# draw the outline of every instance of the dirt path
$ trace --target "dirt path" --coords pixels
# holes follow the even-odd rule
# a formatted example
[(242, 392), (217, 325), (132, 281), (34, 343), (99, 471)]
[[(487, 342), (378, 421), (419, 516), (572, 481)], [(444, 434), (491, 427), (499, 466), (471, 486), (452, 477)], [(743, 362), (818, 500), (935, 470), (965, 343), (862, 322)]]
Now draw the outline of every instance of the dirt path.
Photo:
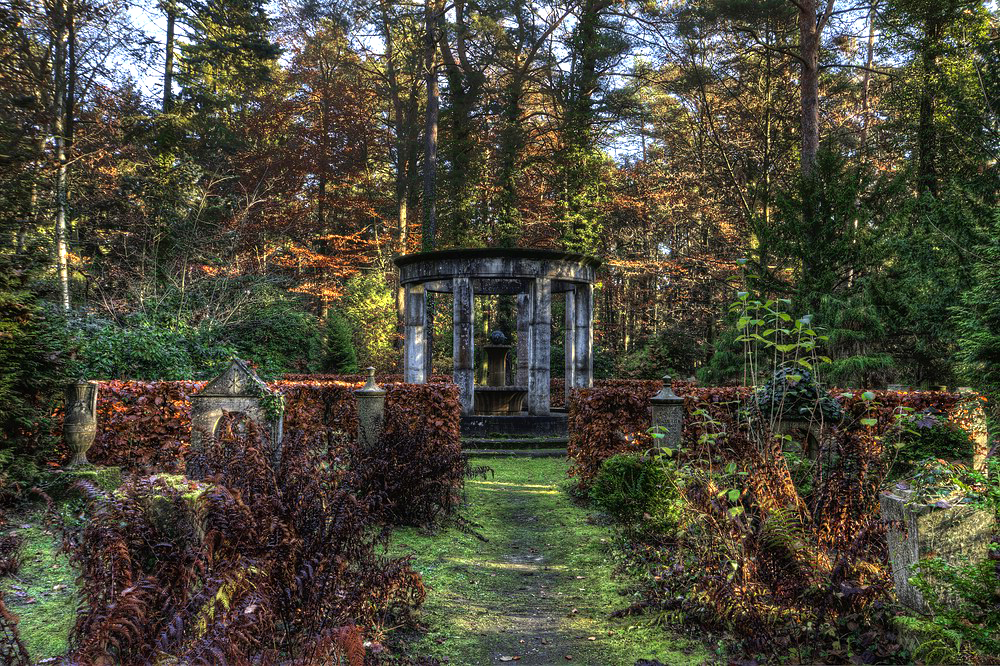
[(702, 663), (706, 657), (702, 644), (677, 637), (650, 624), (650, 619), (611, 620), (608, 616), (613, 610), (627, 606), (632, 600), (619, 594), (619, 581), (614, 580), (608, 529), (593, 523), (585, 510), (573, 505), (562, 489), (567, 467), (563, 459), (519, 459), (476, 460), (495, 468), (493, 479), (467, 481), (467, 517), (481, 525), (479, 531), (490, 540), (485, 543), (455, 529), (431, 537), (404, 530), (397, 540), (396, 550), (415, 554), (415, 565), (423, 574), (430, 593), (421, 619), (429, 630), (411, 647), (411, 654), (447, 658), (450, 664), (589, 664), (604, 666), (633, 664), (639, 659), (657, 659), (666, 664)]

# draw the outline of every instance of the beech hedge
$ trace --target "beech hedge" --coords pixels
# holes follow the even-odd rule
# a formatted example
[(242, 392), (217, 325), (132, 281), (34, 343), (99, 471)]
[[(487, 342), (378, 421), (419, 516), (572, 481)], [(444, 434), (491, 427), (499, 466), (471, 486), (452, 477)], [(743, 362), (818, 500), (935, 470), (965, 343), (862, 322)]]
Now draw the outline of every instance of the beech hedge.
[[(190, 445), (191, 396), (207, 384), (201, 381), (115, 381), (101, 382), (97, 408), (98, 428), (94, 443), (87, 456), (94, 464), (119, 466), (131, 470), (181, 471)], [(268, 384), (284, 396), (284, 427), (286, 432), (328, 433), (342, 436), (344, 442), (353, 441), (357, 428), (356, 401), (352, 393), (364, 383), (329, 380), (283, 380)], [(386, 429), (394, 434), (405, 430), (434, 432), (432, 446), (460, 450), (458, 389), (454, 384), (430, 383), (421, 385), (403, 384), (386, 384)], [(55, 414), (56, 435), (60, 434), (62, 414)]]
[[(618, 453), (646, 451), (652, 446), (652, 439), (648, 434), (651, 422), (650, 399), (660, 390), (661, 382), (621, 380), (607, 380), (593, 388), (573, 390), (569, 407), (569, 434), (568, 455), (572, 462), (570, 472), (585, 487), (592, 481), (604, 460)], [(977, 443), (977, 455), (984, 455), (985, 421), (982, 405), (984, 399), (977, 395), (931, 391), (871, 391), (873, 399), (863, 399), (863, 390), (834, 389), (831, 393), (840, 402), (855, 430), (861, 430), (860, 419), (874, 419), (875, 425), (864, 426), (865, 435), (884, 433), (895, 421), (899, 408), (908, 408), (916, 412), (928, 409), (937, 410), (965, 429)], [(751, 393), (748, 387), (698, 387), (688, 382), (674, 381), (671, 388), (684, 399), (685, 417), (681, 448), (693, 450), (698, 448), (701, 435), (705, 434), (704, 419), (692, 416), (696, 410), (705, 409), (712, 418), (730, 427), (735, 427), (734, 415), (738, 405)]]

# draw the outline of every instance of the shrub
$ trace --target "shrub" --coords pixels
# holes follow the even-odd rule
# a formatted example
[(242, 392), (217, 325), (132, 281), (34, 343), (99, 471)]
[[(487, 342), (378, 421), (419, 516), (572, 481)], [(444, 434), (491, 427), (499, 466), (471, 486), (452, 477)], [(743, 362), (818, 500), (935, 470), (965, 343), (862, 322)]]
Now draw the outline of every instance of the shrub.
[(341, 302), (341, 312), (349, 322), (354, 338), (354, 346), (358, 355), (358, 362), (362, 367), (373, 366), (377, 368), (387, 368), (397, 366), (398, 354), (393, 345), (396, 334), (397, 317), (394, 291), (390, 289), (382, 272), (368, 272), (351, 277), (345, 285), (346, 293)]
[(664, 463), (657, 458), (630, 454), (618, 454), (604, 461), (590, 489), (590, 497), (596, 506), (617, 520), (627, 524), (643, 523), (645, 527), (663, 532), (671, 531), (677, 527), (680, 518), (678, 493)]
[(915, 415), (907, 419), (901, 441), (902, 445), (897, 455), (894, 474), (905, 473), (912, 469), (913, 465), (927, 459), (943, 459), (953, 461), (971, 462), (974, 446), (969, 434), (952, 422), (934, 415), (925, 413)]
[(70, 662), (96, 663), (109, 660), (119, 663), (274, 663), (280, 657), (303, 665), (338, 663), (343, 656), (353, 666), (363, 663), (364, 640), (379, 641), (386, 629), (405, 621), (409, 609), (421, 603), (425, 595), (419, 574), (411, 569), (407, 559), (388, 559), (378, 555), (386, 533), (372, 529), (366, 506), (345, 488), (343, 471), (314, 440), (300, 432), (286, 435), (279, 469), (271, 468), (268, 446), (250, 423), (242, 436), (232, 421), (223, 424), (222, 435), (205, 450), (199, 463), (214, 474), (207, 483), (190, 482), (182, 477), (133, 478), (111, 495), (89, 486), (89, 518), (79, 531), (64, 527), (65, 543), (82, 572), (84, 604), (73, 632)]
[(366, 501), (373, 514), (385, 522), (397, 525), (429, 526), (453, 514), (458, 505), (466, 462), (459, 448), (451, 447), (438, 447), (430, 433), (424, 429), (397, 429), (383, 434), (376, 446), (367, 449), (358, 447), (351, 461), (352, 474), (350, 484), (360, 498)]
[(38, 480), (42, 464), (54, 455), (58, 441), (51, 435), (53, 410), (62, 394), (62, 388), (66, 378), (63, 356), (64, 340), (60, 331), (52, 325), (30, 292), (18, 289), (7, 282), (12, 278), (0, 262), (0, 502), (10, 501)]

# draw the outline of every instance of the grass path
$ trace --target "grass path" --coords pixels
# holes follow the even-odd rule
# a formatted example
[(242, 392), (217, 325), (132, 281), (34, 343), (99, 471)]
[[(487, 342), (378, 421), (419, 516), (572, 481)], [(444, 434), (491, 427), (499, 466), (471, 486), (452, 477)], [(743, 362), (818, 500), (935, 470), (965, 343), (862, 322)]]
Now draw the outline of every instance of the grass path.
[(639, 659), (656, 659), (666, 664), (698, 664), (708, 657), (701, 643), (675, 636), (641, 619), (609, 619), (610, 612), (629, 605), (629, 599), (621, 596), (609, 556), (610, 530), (591, 521), (586, 510), (572, 504), (563, 489), (568, 464), (559, 458), (475, 459), (474, 463), (492, 466), (496, 475), (487, 480), (471, 479), (466, 482), (467, 505), (464, 515), (481, 526), (478, 531), (489, 539), (487, 543), (453, 528), (429, 537), (414, 530), (401, 530), (394, 538), (393, 553), (413, 553), (416, 568), (423, 574), (429, 593), (420, 619), (427, 629), (408, 649), (413, 654), (447, 658), (449, 664), (592, 664), (596, 666), (632, 665)]

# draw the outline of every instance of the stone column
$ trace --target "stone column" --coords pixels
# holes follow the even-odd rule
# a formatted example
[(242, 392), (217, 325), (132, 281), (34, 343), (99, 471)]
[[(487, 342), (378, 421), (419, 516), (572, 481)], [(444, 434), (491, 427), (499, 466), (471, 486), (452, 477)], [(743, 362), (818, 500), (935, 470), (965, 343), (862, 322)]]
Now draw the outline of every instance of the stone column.
[(474, 366), (474, 297), (471, 279), (467, 277), (455, 277), (453, 281), (453, 293), (454, 297), (453, 318), (454, 381), (458, 386), (462, 413), (467, 415), (473, 412), (475, 371)]
[(576, 366), (574, 374), (575, 386), (579, 388), (593, 387), (593, 314), (593, 284), (577, 284), (574, 294), (576, 323), (575, 328), (575, 360)]
[(531, 345), (532, 351), (529, 371), (528, 394), (528, 412), (533, 415), (548, 415), (550, 411), (550, 367), (551, 325), (551, 278), (538, 277), (534, 280), (529, 291), (532, 311), (531, 324)]
[(531, 302), (529, 293), (518, 293), (517, 298), (517, 363), (515, 381), (515, 386), (523, 388), (528, 387), (531, 355)]
[(426, 291), (424, 285), (418, 284), (405, 285), (404, 321), (405, 325), (404, 338), (404, 382), (411, 383), (426, 383), (427, 379), (426, 364), (426, 356), (428, 349), (426, 334), (427, 330)]
[(568, 408), (570, 393), (575, 386), (576, 358), (575, 348), (576, 340), (575, 291), (566, 291), (565, 296), (565, 313), (564, 342), (565, 360), (564, 367), (566, 408)]

